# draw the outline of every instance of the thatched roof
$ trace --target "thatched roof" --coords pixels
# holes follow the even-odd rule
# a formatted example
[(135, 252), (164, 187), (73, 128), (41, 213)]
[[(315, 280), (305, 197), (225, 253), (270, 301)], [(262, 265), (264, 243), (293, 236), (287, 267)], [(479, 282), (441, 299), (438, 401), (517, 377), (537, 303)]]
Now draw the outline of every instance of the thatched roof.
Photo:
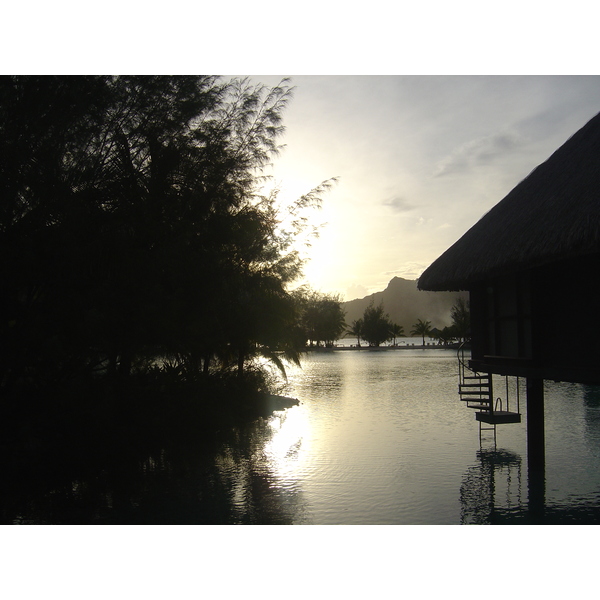
[(418, 288), (425, 290), (438, 291), (442, 290), (455, 291), (468, 289), (472, 283), (491, 277), (517, 271), (567, 258), (600, 252), (600, 114), (598, 114), (539, 166), (429, 267), (418, 280)]

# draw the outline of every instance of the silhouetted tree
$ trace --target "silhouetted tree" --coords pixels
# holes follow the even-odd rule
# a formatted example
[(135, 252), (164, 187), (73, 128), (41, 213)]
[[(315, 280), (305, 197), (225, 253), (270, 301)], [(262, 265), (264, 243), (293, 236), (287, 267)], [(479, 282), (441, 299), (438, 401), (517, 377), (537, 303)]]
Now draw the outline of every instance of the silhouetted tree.
[(384, 313), (383, 305), (374, 307), (372, 300), (371, 303), (365, 310), (362, 319), (363, 320), (362, 335), (363, 339), (368, 342), (370, 346), (379, 346), (393, 337), (391, 333), (391, 324), (388, 313)]
[(357, 340), (358, 347), (362, 346), (361, 345), (361, 339), (363, 332), (363, 318), (358, 319), (353, 321), (351, 327), (347, 330), (347, 334), (351, 335), (356, 336)]
[(395, 323), (392, 323), (390, 329), (390, 333), (393, 339), (393, 344), (396, 345), (396, 339), (405, 335), (405, 333), (403, 327)]
[(455, 336), (461, 341), (463, 341), (470, 337), (470, 316), (469, 303), (464, 299), (459, 297), (451, 309), (451, 317)]
[(278, 153), (283, 111), (292, 93), (286, 81), (272, 89), (243, 80), (224, 82), (211, 76), (32, 77), (0, 77), (0, 252), (1, 318), (0, 383), (4, 392), (17, 385), (45, 385), (99, 372), (124, 379), (135, 369), (169, 355), (204, 373), (231, 368), (243, 375), (245, 364), (258, 354), (268, 355), (279, 366), (282, 358), (298, 359), (297, 306), (286, 287), (300, 274), (302, 262), (292, 244), (303, 224), (298, 212), (317, 205), (330, 183), (325, 182), (289, 206), (280, 206), (276, 193), (263, 195), (261, 172)]
[(326, 294), (307, 289), (300, 291), (298, 297), (302, 309), (301, 323), (305, 333), (305, 338), (312, 346), (314, 342), (318, 347), (322, 343), (326, 346), (331, 346), (344, 332), (346, 325), (344, 320), (345, 313), (341, 306), (342, 302), (339, 295)]
[(431, 321), (425, 321), (418, 319), (417, 323), (413, 325), (413, 328), (410, 335), (418, 335), (422, 337), (422, 345), (425, 346), (425, 336), (428, 335), (431, 330)]

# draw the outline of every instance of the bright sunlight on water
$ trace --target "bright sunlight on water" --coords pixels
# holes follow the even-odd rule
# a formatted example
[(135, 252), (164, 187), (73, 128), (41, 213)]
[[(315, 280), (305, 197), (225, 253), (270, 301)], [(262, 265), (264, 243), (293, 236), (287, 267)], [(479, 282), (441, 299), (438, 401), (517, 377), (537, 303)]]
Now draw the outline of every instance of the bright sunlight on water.
[(285, 421), (279, 434), (298, 449), (290, 476), (298, 481), (312, 523), (360, 523), (364, 524), (456, 522), (460, 509), (458, 494), (463, 466), (471, 448), (478, 449), (478, 430), (456, 398), (456, 361), (452, 352), (431, 350), (421, 351), (364, 351), (315, 352), (289, 378), (289, 394), (300, 399), (301, 405), (288, 411), (284, 418), (291, 421), (290, 431), (295, 434), (288, 438)]

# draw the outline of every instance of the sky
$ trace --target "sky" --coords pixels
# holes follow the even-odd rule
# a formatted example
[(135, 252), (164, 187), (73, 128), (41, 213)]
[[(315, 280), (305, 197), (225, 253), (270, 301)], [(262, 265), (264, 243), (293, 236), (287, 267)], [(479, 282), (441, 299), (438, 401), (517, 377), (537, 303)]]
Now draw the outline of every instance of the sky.
[[(345, 301), (383, 290), (394, 276), (414, 279), (502, 198), (600, 110), (600, 76), (406, 76), (292, 75), (293, 97), (284, 114), (285, 135), (279, 140), (285, 145), (270, 174), (281, 189), (281, 199), (293, 200), (329, 178), (338, 177), (338, 183), (324, 195), (323, 209), (310, 216), (315, 224), (325, 224), (305, 255), (309, 260), (305, 268), (306, 282), (320, 292), (340, 294)], [(250, 76), (253, 82), (276, 86), (284, 76)]]

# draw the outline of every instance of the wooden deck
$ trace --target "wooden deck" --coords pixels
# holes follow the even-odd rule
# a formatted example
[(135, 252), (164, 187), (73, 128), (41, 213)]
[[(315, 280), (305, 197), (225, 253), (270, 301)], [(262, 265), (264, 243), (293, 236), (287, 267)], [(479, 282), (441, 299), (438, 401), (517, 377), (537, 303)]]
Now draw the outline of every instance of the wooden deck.
[(476, 420), (490, 424), (519, 423), (521, 422), (521, 414), (507, 411), (483, 411), (475, 413)]

